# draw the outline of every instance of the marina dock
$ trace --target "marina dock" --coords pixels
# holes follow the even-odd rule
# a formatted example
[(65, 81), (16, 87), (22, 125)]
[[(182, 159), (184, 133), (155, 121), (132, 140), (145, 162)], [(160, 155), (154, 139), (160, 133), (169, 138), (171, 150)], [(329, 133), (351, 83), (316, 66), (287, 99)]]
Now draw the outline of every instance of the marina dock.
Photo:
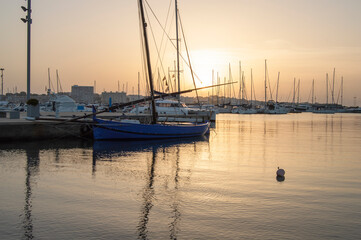
[[(0, 141), (16, 141), (39, 140), (70, 138), (81, 138), (92, 139), (92, 121), (91, 117), (73, 122), (66, 121), (76, 117), (78, 117), (90, 114), (90, 112), (67, 112), (59, 113), (58, 117), (55, 116), (55, 112), (41, 112), (40, 118), (35, 120), (30, 120), (26, 118), (26, 112), (20, 112), (18, 118), (13, 118), (14, 113), (8, 112), (0, 117)], [(202, 112), (204, 113), (191, 114), (187, 116), (159, 116), (160, 121), (189, 121), (198, 122), (211, 121), (212, 115), (208, 112)], [(132, 114), (125, 114), (117, 112), (106, 112), (98, 115), (99, 118), (114, 120), (130, 119), (137, 120), (142, 123), (149, 122), (150, 120), (150, 115), (146, 114), (130, 115)]]

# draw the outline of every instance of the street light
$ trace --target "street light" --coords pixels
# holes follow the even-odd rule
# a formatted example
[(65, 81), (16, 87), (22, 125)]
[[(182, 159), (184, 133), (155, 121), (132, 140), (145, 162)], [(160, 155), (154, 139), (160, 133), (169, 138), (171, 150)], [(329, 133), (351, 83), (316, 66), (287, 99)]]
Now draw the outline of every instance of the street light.
[(1, 74), (1, 90), (2, 88), (1, 93), (1, 98), (3, 95), (3, 72), (5, 69), (4, 68), (0, 68)]
[(25, 23), (27, 23), (27, 100), (30, 99), (30, 62), (31, 38), (31, 26), (32, 22), (31, 15), (32, 10), (31, 9), (31, 0), (27, 0), (28, 2), (28, 7), (21, 6), (21, 9), (25, 12), (27, 12), (27, 14), (26, 18), (21, 18), (21, 20)]

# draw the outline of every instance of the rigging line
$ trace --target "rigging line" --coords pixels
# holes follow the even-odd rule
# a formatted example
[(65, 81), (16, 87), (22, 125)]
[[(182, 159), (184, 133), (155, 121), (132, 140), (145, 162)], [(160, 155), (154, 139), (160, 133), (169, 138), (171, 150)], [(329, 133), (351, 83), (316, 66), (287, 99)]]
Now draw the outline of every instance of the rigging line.
[[(162, 54), (161, 60), (162, 62), (165, 56), (166, 51), (168, 43), (168, 41), (165, 41), (164, 48), (164, 50)], [(172, 11), (173, 14), (170, 22), (168, 31), (170, 34), (170, 32), (172, 28), (172, 24), (174, 17), (175, 13)], [(169, 79), (169, 82), (171, 85), (173, 91), (172, 81), (173, 80)], [(169, 7), (169, 11), (171, 6), (171, 4)], [(171, 1), (172, 3), (172, 0)]]
[[(197, 88), (194, 77), (193, 70), (191, 65), (190, 56), (189, 58), (189, 53), (186, 40), (183, 27), (180, 15), (178, 10), (177, 10), (178, 12), (179, 20), (181, 28), (184, 41), (186, 51), (189, 63), (191, 74), (193, 82), (195, 88)], [(198, 100), (198, 104), (201, 108), (201, 105), (199, 99), (198, 92), (196, 89), (195, 93), (196, 91), (197, 102)]]
[[(269, 87), (270, 96), (270, 100), (272, 100), (273, 99), (272, 94), (270, 80), (269, 78), (268, 67), (266, 69), (266, 78), (268, 81), (268, 87), (269, 85), (268, 89)], [(266, 82), (267, 84), (267, 81)]]
[[(231, 92), (233, 88), (233, 96), (236, 98), (235, 88), (232, 84), (231, 87)], [(232, 82), (233, 81), (233, 77), (231, 72), (230, 74), (230, 78), (231, 76), (230, 81)]]
[[(160, 62), (162, 63), (164, 58), (168, 42), (169, 41), (165, 41), (164, 48), (164, 49), (163, 53), (158, 53), (158, 56), (157, 61), (155, 65), (155, 69), (157, 69), (158, 65), (158, 62)], [(165, 28), (167, 26), (169, 15), (172, 3), (172, 0), (170, 0), (170, 4), (169, 4), (167, 16), (165, 24)], [(165, 34), (164, 30), (163, 33), (161, 40), (159, 52), (162, 52), (162, 48)], [(164, 71), (164, 66), (162, 66), (163, 75), (166, 76), (165, 69)], [(171, 27), (171, 23), (170, 21), (169, 28), (169, 32)], [(149, 4), (147, 2), (148, 7), (150, 8)], [(151, 9), (150, 9), (151, 11), (153, 10)], [(149, 19), (148, 15), (147, 16)], [(163, 56), (160, 56), (161, 55)]]
[(255, 89), (254, 84), (253, 78), (251, 84), (253, 85), (252, 89), (253, 87), (253, 92), (254, 100), (255, 102), (257, 98), (256, 97)]
[[(148, 13), (146, 8), (145, 7), (145, 11), (148, 21), (149, 27), (151, 31), (153, 40), (154, 41), (154, 45), (155, 45), (158, 57), (159, 60), (160, 58), (160, 53), (158, 48), (157, 41), (156, 41), (152, 26), (151, 25)], [(161, 68), (163, 72), (164, 76), (165, 74), (164, 67), (161, 61), (160, 62)], [(157, 68), (153, 68), (155, 69), (153, 73), (152, 71), (152, 73), (154, 77)]]
[(341, 89), (339, 89), (336, 103), (337, 105), (340, 97), (340, 95)]
[(58, 77), (59, 79), (60, 91), (63, 92), (62, 85), (61, 84), (60, 77)]
[[(168, 21), (170, 11), (172, 3), (172, 0), (170, 0), (170, 4), (169, 5), (166, 19), (165, 24), (165, 28), (166, 28)], [(165, 33), (163, 32), (160, 45), (160, 52), (162, 49), (164, 39)], [(161, 59), (157, 59), (156, 66), (157, 68), (158, 64), (158, 61), (162, 61), (164, 57), (164, 53)], [(167, 41), (165, 41), (164, 52), (165, 54), (165, 50), (167, 45)], [(163, 73), (164, 75), (166, 74), (164, 73)]]
[(289, 94), (286, 100), (286, 102), (288, 102), (291, 95), (293, 91), (292, 92), (293, 88), (292, 86)]
[(247, 93), (247, 90), (245, 82), (245, 78), (244, 76), (243, 87), (243, 88), (245, 99), (247, 99), (247, 101), (249, 101)]
[(270, 96), (270, 100), (273, 100), (273, 96), (271, 95), (273, 95), (273, 91), (272, 90), (269, 76), (268, 69), (267, 67), (267, 76), (269, 88)]
[[(50, 72), (48, 68), (48, 73), (49, 77), (48, 75), (50, 84), (49, 88), (53, 89), (54, 94), (55, 93), (55, 89), (52, 82), (50, 76)], [(51, 92), (50, 91), (50, 93), (51, 93)]]
[[(164, 28), (161, 24), (159, 20), (152, 9), (147, 1), (147, 0), (144, 1), (147, 3), (147, 4), (153, 15), (162, 29), (165, 33), (165, 34), (170, 41), (174, 48), (176, 49), (176, 47), (174, 43), (172, 42), (170, 37), (166, 32)], [(190, 67), (187, 62), (185, 58), (184, 58), (182, 54), (179, 54), (179, 55), (187, 66)], [(195, 77), (202, 83), (202, 82), (196, 73), (194, 72)]]
[(308, 96), (307, 101), (308, 103), (312, 92), (312, 89), (311, 89)]
[[(162, 27), (163, 31), (162, 40), (161, 39), (160, 49), (158, 49), (158, 45), (156, 43), (155, 36), (153, 30), (153, 29), (151, 26), (150, 19), (146, 8), (145, 7), (146, 16), (147, 14), (148, 23), (150, 27), (155, 47), (156, 47), (158, 57), (154, 69), (157, 69), (158, 65), (159, 61), (160, 62), (161, 68), (164, 76), (166, 75), (165, 72), (164, 67), (162, 63), (162, 59), (163, 60), (166, 48), (166, 46), (165, 45), (163, 57), (159, 56), (162, 54), (160, 54), (162, 47), (163, 43), (163, 40), (165, 33), (164, 29)], [(155, 15), (152, 9), (147, 1), (145, 0), (149, 8), (153, 14), (154, 18), (155, 16)], [(151, 74), (155, 75), (156, 70), (153, 70), (155, 71)], [(171, 5), (170, 4), (168, 12), (170, 9)], [(160, 22), (159, 25), (161, 25)], [(167, 17), (168, 19), (168, 14)], [(158, 19), (157, 20), (158, 22)]]

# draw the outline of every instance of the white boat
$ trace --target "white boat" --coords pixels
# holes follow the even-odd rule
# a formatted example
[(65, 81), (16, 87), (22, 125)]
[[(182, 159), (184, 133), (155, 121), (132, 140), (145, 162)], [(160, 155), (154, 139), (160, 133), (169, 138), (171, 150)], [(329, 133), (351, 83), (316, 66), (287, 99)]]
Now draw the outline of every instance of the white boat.
[(268, 101), (264, 109), (263, 108), (263, 113), (268, 114), (285, 114), (289, 113), (290, 109), (286, 108), (287, 107), (282, 106), (275, 102), (271, 100), (269, 101)]
[[(160, 99), (162, 100), (157, 100), (155, 101), (156, 109), (158, 116), (187, 116), (189, 112), (193, 110), (186, 106), (185, 103), (177, 101), (178, 100), (164, 99)], [(134, 107), (130, 112), (130, 113), (135, 114), (147, 114), (151, 113), (151, 110), (149, 105), (144, 105), (142, 106)]]
[(258, 110), (253, 108), (247, 108), (240, 106), (241, 107), (237, 107), (232, 109), (232, 113), (241, 114), (257, 114), (258, 112)]
[(50, 112), (48, 111), (69, 112), (75, 112), (77, 111), (77, 107), (75, 102), (73, 99), (66, 95), (52, 94), (48, 102), (43, 105), (40, 110), (43, 111)]

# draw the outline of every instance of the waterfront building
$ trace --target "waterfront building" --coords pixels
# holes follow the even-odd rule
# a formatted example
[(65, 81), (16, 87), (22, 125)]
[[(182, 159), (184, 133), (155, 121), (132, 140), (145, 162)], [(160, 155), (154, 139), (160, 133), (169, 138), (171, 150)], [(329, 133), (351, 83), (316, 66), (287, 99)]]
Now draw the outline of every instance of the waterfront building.
[(71, 98), (75, 100), (76, 102), (80, 103), (89, 104), (94, 102), (94, 87), (92, 86), (83, 86), (73, 85), (71, 91)]
[(127, 96), (125, 92), (102, 92), (101, 97), (101, 103), (104, 104), (109, 104), (109, 99), (111, 98), (112, 103), (126, 103), (128, 101)]

